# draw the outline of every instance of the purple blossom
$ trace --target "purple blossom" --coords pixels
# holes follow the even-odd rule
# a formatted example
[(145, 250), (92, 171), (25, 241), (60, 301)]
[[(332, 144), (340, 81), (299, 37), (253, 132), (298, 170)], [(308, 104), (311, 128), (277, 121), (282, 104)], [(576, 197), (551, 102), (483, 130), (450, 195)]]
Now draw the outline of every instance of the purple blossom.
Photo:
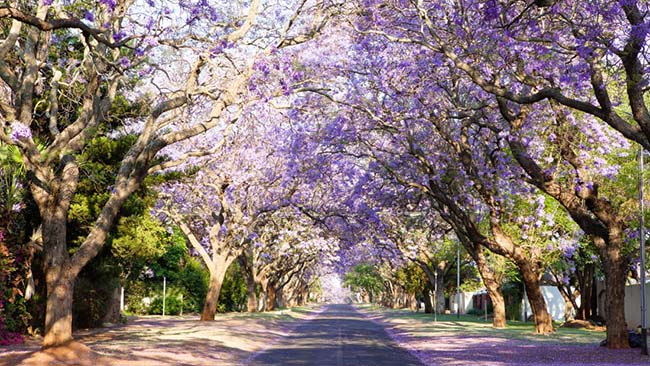
[(29, 127), (17, 121), (12, 123), (11, 128), (12, 128), (11, 139), (14, 141), (18, 141), (22, 139), (31, 139), (32, 135), (31, 131)]
[(116, 7), (116, 1), (114, 0), (100, 0), (100, 3), (105, 5), (109, 11), (109, 12), (113, 13)]
[(22, 205), (20, 203), (16, 203), (12, 205), (12, 212), (20, 212), (22, 209)]
[(42, 0), (42, 4), (46, 6), (48, 6), (52, 4), (53, 2), (53, 0)]
[(0, 242), (2, 242), (4, 238), (4, 234), (0, 229)]
[(146, 37), (144, 43), (148, 46), (155, 46), (159, 44), (157, 38), (151, 37)]
[(126, 33), (124, 31), (120, 30), (113, 35), (113, 40), (114, 38), (115, 42), (119, 42), (120, 41), (126, 37)]
[(129, 68), (131, 65), (131, 61), (126, 57), (122, 57), (120, 60), (120, 64), (122, 68)]
[(90, 22), (94, 22), (95, 18), (92, 12), (87, 10), (86, 10), (83, 15), (83, 18), (88, 21)]

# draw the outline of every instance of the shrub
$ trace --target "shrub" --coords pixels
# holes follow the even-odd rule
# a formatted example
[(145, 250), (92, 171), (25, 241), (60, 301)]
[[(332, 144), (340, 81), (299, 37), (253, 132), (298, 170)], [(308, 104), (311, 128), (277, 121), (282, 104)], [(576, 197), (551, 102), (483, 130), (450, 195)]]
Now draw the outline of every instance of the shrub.
[(238, 263), (233, 263), (228, 269), (225, 276), (219, 299), (219, 304), (217, 310), (219, 312), (239, 311), (245, 306), (247, 299), (247, 294), (246, 285), (240, 270)]
[(483, 316), (485, 313), (486, 312), (482, 309), (478, 309), (473, 308), (466, 310), (466, 314), (469, 315)]
[(521, 284), (516, 282), (507, 282), (502, 285), (502, 290), (504, 298), (506, 302), (505, 311), (506, 309), (506, 318), (510, 320), (519, 320), (521, 313), (521, 302), (523, 298), (523, 288)]
[(178, 286), (185, 289), (184, 306), (184, 312), (200, 312), (202, 308), (208, 290), (209, 278), (208, 272), (196, 258), (188, 257), (184, 266), (182, 267), (178, 276)]
[[(186, 312), (187, 306), (185, 299), (187, 296), (184, 295), (182, 290), (177, 288), (168, 288), (165, 297), (165, 315), (179, 315), (183, 312)], [(159, 294), (153, 298), (148, 308), (147, 314), (157, 315), (161, 315), (163, 307), (163, 297)]]

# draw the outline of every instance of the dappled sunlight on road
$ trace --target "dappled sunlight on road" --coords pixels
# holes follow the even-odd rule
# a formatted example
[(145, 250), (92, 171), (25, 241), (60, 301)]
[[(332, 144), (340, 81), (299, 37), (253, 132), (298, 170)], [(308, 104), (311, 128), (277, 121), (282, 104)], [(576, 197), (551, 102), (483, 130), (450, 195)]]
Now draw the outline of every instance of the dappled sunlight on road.
[(44, 352), (40, 350), (40, 340), (29, 341), (27, 345), (1, 348), (0, 366), (40, 366), (49, 364), (87, 366), (170, 366), (174, 365), (211, 366), (215, 365), (226, 366), (241, 365), (244, 359), (262, 350), (277, 339), (287, 336), (293, 327), (317, 312), (315, 308), (307, 311), (293, 312), (287, 310), (267, 313), (251, 314), (218, 314), (214, 322), (202, 322), (196, 317), (141, 317), (132, 319), (128, 325), (119, 325), (113, 327), (78, 331), (75, 335), (77, 341), (70, 346)]
[(358, 366), (362, 365), (383, 366), (421, 366), (420, 362), (406, 351), (396, 346), (384, 331), (382, 327), (364, 317), (348, 305), (331, 305), (317, 317), (299, 326), (287, 337), (250, 360), (246, 365), (265, 366), (296, 366), (307, 365), (330, 366)]
[(472, 321), (434, 321), (429, 314), (415, 314), (410, 311), (375, 310), (363, 310), (367, 317), (384, 326), (393, 339), (401, 346), (407, 349), (424, 363), (431, 366), (454, 365), (509, 366), (519, 365), (544, 366), (583, 366), (606, 365), (610, 366), (627, 365), (641, 366), (650, 364), (650, 358), (641, 355), (639, 349), (619, 350), (611, 350), (598, 345), (601, 338), (604, 338), (604, 332), (579, 331), (571, 329), (563, 329), (551, 335), (537, 335), (532, 332), (532, 326), (520, 324), (503, 329), (493, 329), (490, 324)]

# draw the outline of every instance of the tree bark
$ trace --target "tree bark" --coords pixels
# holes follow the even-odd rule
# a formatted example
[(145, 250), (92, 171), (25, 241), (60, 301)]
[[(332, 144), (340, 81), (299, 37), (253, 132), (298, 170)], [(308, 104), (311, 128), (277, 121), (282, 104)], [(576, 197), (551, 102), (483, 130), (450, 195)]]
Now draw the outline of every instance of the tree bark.
[(69, 278), (66, 272), (67, 265), (61, 265), (59, 270), (52, 269), (48, 271), (46, 275), (47, 291), (45, 325), (45, 333), (43, 343), (43, 348), (45, 348), (62, 345), (72, 341), (72, 308), (74, 285), (74, 278)]
[(208, 292), (207, 292), (201, 316), (201, 321), (213, 321), (217, 312), (218, 302), (225, 274), (227, 268), (221, 268), (210, 271), (210, 276)]
[(422, 300), (424, 304), (424, 312), (429, 314), (433, 313), (433, 308), (431, 298), (431, 290), (427, 287), (426, 286), (423, 292)]
[(272, 311), (275, 309), (276, 301), (276, 290), (274, 286), (275, 285), (269, 284), (267, 288), (266, 309), (264, 310), (268, 311)]
[(252, 277), (246, 277), (247, 295), (247, 312), (252, 313), (257, 311), (257, 295), (256, 293), (257, 287), (256, 283)]
[(535, 326), (535, 332), (541, 334), (548, 334), (554, 331), (552, 324), (552, 318), (547, 309), (546, 303), (541, 290), (541, 283), (537, 271), (528, 264), (518, 265), (521, 272), (526, 289), (528, 300), (531, 306), (531, 310), (533, 314), (533, 318)]
[(493, 306), (493, 313), (494, 315), (492, 327), (497, 328), (506, 328), (506, 320), (505, 301), (502, 293), (501, 284), (494, 272), (488, 264), (482, 246), (472, 244), (470, 245), (465, 245), (476, 264)]
[(246, 283), (247, 299), (247, 312), (252, 313), (257, 312), (257, 293), (256, 295), (257, 285), (255, 279), (254, 273), (252, 273), (254, 267), (248, 263), (248, 258), (244, 255), (239, 256), (239, 262), (243, 277)]
[(620, 349), (629, 348), (628, 333), (624, 314), (625, 302), (624, 303), (627, 262), (620, 254), (620, 251), (612, 249), (611, 246), (600, 257), (604, 259), (603, 268), (605, 275), (605, 297), (606, 295), (605, 307), (607, 323), (607, 348)]
[(576, 310), (576, 319), (585, 320), (589, 319), (593, 316), (592, 309), (592, 300), (591, 302), (594, 284), (594, 264), (587, 264), (578, 276), (578, 280), (580, 289), (580, 300), (581, 298), (580, 306)]
[(67, 207), (50, 196), (38, 202), (43, 221), (42, 225), (45, 262), (45, 276), (47, 292), (45, 322), (45, 331), (43, 343), (44, 348), (62, 345), (72, 340), (72, 309), (74, 286), (76, 274), (73, 270), (71, 259), (67, 251), (66, 237), (67, 233), (66, 229)]

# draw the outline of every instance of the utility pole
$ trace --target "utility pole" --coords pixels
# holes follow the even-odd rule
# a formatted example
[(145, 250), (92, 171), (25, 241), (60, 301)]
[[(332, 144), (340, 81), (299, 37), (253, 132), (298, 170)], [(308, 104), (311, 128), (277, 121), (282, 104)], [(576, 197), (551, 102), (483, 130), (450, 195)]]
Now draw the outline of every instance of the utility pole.
[(433, 300), (434, 306), (434, 322), (437, 322), (437, 276), (438, 278), (437, 268), (434, 268), (434, 302)]
[(641, 320), (642, 350), (642, 354), (648, 355), (647, 339), (646, 310), (646, 279), (645, 250), (644, 205), (644, 157), (643, 159), (644, 151), (643, 147), (640, 147), (639, 158), (639, 206), (640, 210), (639, 215), (640, 257), (640, 302)]
[(166, 295), (166, 277), (163, 277), (163, 303), (162, 312), (162, 316), (165, 316)]
[(460, 316), (460, 301), (461, 297), (460, 292), (460, 242), (458, 239), (457, 244), (457, 317), (459, 320)]

